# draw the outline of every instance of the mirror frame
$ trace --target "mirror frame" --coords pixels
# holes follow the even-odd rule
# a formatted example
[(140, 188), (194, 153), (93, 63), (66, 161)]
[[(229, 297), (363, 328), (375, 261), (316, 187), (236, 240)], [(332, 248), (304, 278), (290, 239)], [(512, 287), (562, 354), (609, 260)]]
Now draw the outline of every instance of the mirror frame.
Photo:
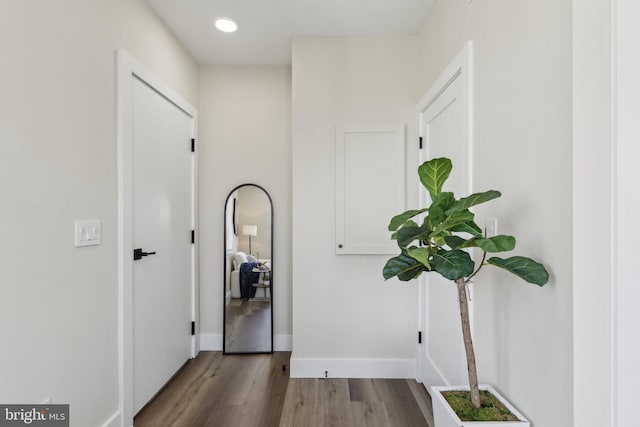
[[(251, 183), (239, 184), (231, 190), (228, 194), (225, 201), (223, 215), (223, 240), (222, 244), (223, 248), (223, 299), (223, 332), (222, 336), (223, 340), (223, 355), (244, 354), (272, 354), (274, 351), (274, 292), (274, 237), (274, 210), (273, 201), (268, 191), (263, 187), (257, 184)], [(270, 216), (271, 240), (270, 244), (271, 254), (271, 267), (270, 278), (271, 282), (270, 293), (270, 302), (271, 306), (270, 321), (270, 350), (266, 351), (251, 351), (239, 352), (227, 351), (226, 346), (226, 290), (227, 280), (231, 280), (227, 276), (227, 230), (226, 217), (227, 209), (230, 198), (233, 193), (242, 188), (248, 186), (252, 186), (262, 190), (267, 197), (271, 208)], [(237, 212), (238, 206), (234, 204), (233, 220), (235, 223), (235, 216)], [(234, 229), (239, 225), (234, 224)]]

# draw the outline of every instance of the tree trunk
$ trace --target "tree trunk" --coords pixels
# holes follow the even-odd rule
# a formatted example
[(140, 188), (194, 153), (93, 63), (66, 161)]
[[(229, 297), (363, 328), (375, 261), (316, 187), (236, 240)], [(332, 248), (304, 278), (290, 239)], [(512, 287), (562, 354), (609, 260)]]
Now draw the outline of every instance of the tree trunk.
[(471, 335), (468, 307), (466, 288), (463, 278), (456, 280), (458, 291), (458, 295), (462, 328), (464, 342), (466, 355), (471, 398), (472, 404), (477, 408), (481, 407), (478, 385), (476, 366), (475, 357)]

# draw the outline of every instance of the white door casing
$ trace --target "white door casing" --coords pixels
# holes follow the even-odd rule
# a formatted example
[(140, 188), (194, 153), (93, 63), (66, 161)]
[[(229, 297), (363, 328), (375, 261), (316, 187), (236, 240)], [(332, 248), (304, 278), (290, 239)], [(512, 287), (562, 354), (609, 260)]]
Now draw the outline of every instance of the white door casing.
[[(124, 51), (117, 50), (118, 210), (119, 338), (119, 407), (122, 427), (132, 425), (134, 415), (189, 357), (194, 357), (197, 351), (196, 336), (191, 336), (190, 325), (197, 317), (196, 246), (191, 244), (190, 233), (196, 226), (196, 164), (195, 153), (191, 153), (191, 139), (195, 137), (197, 113), (194, 108)], [(157, 253), (133, 262), (133, 247)]]
[[(447, 157), (452, 160), (453, 170), (443, 189), (454, 192), (457, 198), (466, 196), (472, 192), (472, 78), (471, 74), (472, 54), (472, 43), (468, 42), (462, 50), (440, 76), (419, 102), (417, 107), (418, 123), (418, 134), (422, 139), (422, 148), (419, 154), (419, 163), (438, 157)], [(456, 287), (454, 283), (435, 273), (421, 275), (419, 282), (419, 330), (423, 332), (423, 338), (418, 351), (418, 378), (427, 388), (433, 385), (454, 385), (467, 383), (467, 370), (460, 321)], [(429, 206), (428, 193), (420, 186), (419, 204), (421, 208)], [(469, 303), (471, 325), (473, 330), (473, 299)]]

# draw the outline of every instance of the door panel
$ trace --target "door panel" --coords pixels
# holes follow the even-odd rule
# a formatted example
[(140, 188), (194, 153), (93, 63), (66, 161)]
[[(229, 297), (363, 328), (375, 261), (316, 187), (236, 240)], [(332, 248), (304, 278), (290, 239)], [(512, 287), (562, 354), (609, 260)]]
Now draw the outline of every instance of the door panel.
[[(466, 70), (451, 66), (439, 81), (441, 85), (436, 85), (429, 91), (435, 94), (432, 98), (426, 100), (424, 109), (419, 113), (420, 130), (425, 146), (421, 154), (421, 161), (439, 157), (446, 157), (452, 160), (453, 170), (442, 191), (453, 191), (457, 198), (467, 196), (470, 191), (470, 155), (469, 102)], [(456, 285), (436, 273), (426, 275), (422, 275), (419, 281), (421, 299), (420, 304), (421, 330), (425, 331), (424, 345), (420, 348), (418, 365), (419, 379), (427, 386), (438, 385), (467, 384), (466, 362), (460, 322)], [(421, 207), (426, 207), (430, 202), (425, 190), (421, 200)], [(469, 301), (470, 311), (472, 311), (472, 301)]]
[(190, 143), (192, 132), (192, 118), (138, 78), (133, 78), (133, 247), (157, 253), (133, 262), (133, 327), (134, 413), (141, 409), (190, 356), (191, 336), (190, 332), (191, 314), (191, 185), (191, 160)]

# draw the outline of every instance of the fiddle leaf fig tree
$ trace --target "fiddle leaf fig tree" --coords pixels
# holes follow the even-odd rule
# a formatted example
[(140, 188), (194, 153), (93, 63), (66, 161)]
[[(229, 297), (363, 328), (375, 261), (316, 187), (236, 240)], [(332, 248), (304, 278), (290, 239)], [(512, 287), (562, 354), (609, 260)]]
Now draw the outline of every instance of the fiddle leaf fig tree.
[[(420, 181), (429, 193), (432, 202), (428, 208), (407, 211), (392, 218), (388, 228), (393, 233), (391, 238), (396, 240), (401, 251), (399, 255), (388, 260), (383, 270), (384, 280), (395, 277), (403, 281), (415, 279), (424, 272), (435, 272), (454, 283), (457, 287), (462, 327), (468, 370), (471, 400), (476, 408), (480, 408), (480, 403), (475, 358), (470, 328), (466, 287), (473, 277), (486, 265), (493, 265), (514, 274), (527, 282), (540, 286), (548, 282), (549, 275), (543, 265), (529, 258), (521, 256), (514, 256), (507, 258), (492, 256), (487, 259), (487, 254), (512, 251), (515, 247), (516, 241), (513, 236), (503, 235), (487, 237), (474, 221), (474, 213), (469, 210), (473, 206), (493, 200), (501, 196), (500, 192), (493, 190), (474, 194), (457, 200), (452, 192), (441, 191), (452, 170), (452, 162), (446, 158), (436, 158), (423, 163), (418, 169)], [(483, 252), (480, 262), (476, 263), (465, 249), (477, 248)], [(414, 219), (421, 214), (425, 214), (421, 224)]]

